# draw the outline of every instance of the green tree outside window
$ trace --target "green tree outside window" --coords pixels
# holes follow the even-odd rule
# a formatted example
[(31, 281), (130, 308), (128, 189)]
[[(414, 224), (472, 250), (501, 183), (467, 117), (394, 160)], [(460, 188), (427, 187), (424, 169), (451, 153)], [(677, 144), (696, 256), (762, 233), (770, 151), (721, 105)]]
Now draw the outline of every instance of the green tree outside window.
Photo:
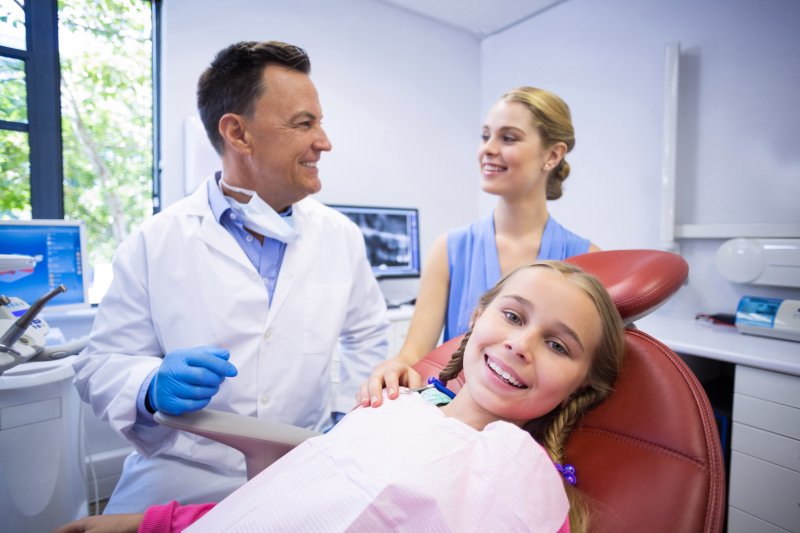
[(109, 261), (117, 245), (152, 212), (152, 157), (153, 91), (151, 70), (152, 50), (150, 4), (141, 0), (85, 0), (78, 2), (61, 0), (59, 4), (59, 46), (61, 61), (61, 93), (65, 218), (85, 220), (87, 227), (88, 245), (92, 264)]

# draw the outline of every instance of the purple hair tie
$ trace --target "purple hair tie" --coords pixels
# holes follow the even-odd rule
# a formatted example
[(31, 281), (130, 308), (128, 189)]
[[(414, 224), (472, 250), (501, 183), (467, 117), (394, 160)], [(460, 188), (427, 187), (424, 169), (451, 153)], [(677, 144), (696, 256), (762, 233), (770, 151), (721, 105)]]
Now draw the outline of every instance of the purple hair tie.
[(555, 463), (555, 466), (562, 475), (567, 482), (572, 485), (575, 486), (577, 482), (576, 473), (574, 466), (570, 464), (562, 465), (558, 463)]

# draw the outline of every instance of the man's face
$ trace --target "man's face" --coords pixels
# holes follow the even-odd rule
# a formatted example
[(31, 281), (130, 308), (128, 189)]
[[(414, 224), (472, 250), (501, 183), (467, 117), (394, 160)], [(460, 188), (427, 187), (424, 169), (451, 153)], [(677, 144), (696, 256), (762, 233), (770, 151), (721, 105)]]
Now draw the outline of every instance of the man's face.
[(247, 176), (238, 176), (243, 186), (254, 190), (278, 212), (322, 188), (317, 167), (322, 151), (331, 151), (331, 145), (321, 125), (322, 114), (317, 92), (308, 75), (279, 65), (269, 65), (264, 70), (262, 77), (265, 89), (257, 102), (251, 115), (243, 117), (248, 143), (244, 156), (244, 166)]

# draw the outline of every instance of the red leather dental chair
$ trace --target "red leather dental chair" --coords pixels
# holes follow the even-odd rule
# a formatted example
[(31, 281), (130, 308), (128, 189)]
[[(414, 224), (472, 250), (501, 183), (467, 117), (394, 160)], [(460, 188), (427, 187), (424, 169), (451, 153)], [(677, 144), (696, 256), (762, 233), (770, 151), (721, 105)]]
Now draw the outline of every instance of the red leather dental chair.
[[(591, 532), (717, 532), (722, 531), (725, 501), (724, 467), (721, 446), (711, 406), (699, 382), (679, 357), (658, 341), (631, 326), (626, 332), (626, 359), (612, 395), (585, 416), (568, 438), (565, 461), (575, 466), (580, 490), (588, 496), (592, 519)], [(610, 293), (625, 322), (629, 323), (655, 309), (677, 291), (688, 274), (687, 264), (680, 256), (664, 252), (647, 250), (601, 251), (567, 260), (598, 277)], [(203, 410), (178, 417), (156, 414), (160, 423), (197, 433), (233, 446), (245, 454), (249, 478), (315, 432), (232, 414)], [(425, 378), (438, 375), (458, 345), (458, 337), (438, 347), (414, 367)], [(448, 387), (457, 392), (463, 382), (460, 377), (449, 382)]]

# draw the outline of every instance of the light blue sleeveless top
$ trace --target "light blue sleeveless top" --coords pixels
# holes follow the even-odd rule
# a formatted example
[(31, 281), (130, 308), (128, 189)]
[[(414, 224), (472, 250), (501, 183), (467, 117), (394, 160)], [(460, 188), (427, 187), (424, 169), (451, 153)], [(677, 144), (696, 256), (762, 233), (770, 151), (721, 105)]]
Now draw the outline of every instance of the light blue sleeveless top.
[[(493, 211), (489, 216), (470, 225), (451, 231), (447, 238), (447, 244), (450, 284), (443, 340), (445, 341), (462, 334), (468, 329), (470, 317), (481, 295), (496, 284), (501, 276), (495, 238)], [(537, 260), (559, 260), (588, 252), (590, 241), (567, 230), (550, 216), (545, 226)]]

